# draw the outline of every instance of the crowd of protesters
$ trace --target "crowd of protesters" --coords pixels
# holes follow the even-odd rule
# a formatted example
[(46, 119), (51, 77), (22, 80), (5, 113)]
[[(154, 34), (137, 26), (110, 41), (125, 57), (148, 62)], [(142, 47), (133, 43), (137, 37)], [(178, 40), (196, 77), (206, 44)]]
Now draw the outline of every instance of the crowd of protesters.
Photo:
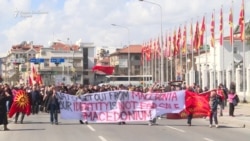
[[(0, 125), (4, 124), (4, 130), (9, 130), (7, 127), (8, 122), (7, 117), (7, 113), (13, 101), (13, 97), (15, 96), (15, 92), (20, 89), (25, 90), (29, 96), (31, 107), (31, 114), (37, 114), (41, 111), (50, 113), (50, 120), (51, 124), (58, 124), (58, 117), (57, 115), (60, 111), (59, 103), (56, 97), (56, 92), (60, 92), (78, 96), (91, 93), (108, 91), (119, 90), (123, 90), (136, 91), (146, 93), (158, 92), (157, 93), (163, 92), (167, 92), (179, 90), (188, 90), (199, 94), (205, 91), (209, 91), (206, 86), (203, 90), (199, 85), (193, 84), (192, 86), (188, 86), (184, 83), (176, 83), (163, 86), (156, 83), (152, 86), (148, 87), (140, 86), (136, 86), (128, 85), (130, 86), (118, 85), (120, 86), (104, 85), (100, 86), (96, 85), (83, 85), (79, 84), (71, 85), (66, 85), (63, 83), (58, 86), (53, 85), (45, 86), (40, 86), (36, 85), (32, 86), (27, 86), (23, 85), (13, 86), (12, 87), (7, 84), (0, 84)], [(210, 116), (210, 128), (212, 125), (213, 117), (217, 128), (218, 125), (217, 114), (217, 106), (219, 106), (219, 112), (220, 116), (224, 116), (223, 115), (222, 111), (229, 101), (229, 115), (234, 117), (234, 98), (238, 96), (235, 91), (235, 85), (232, 83), (229, 90), (221, 83), (211, 96), (209, 101), (212, 114)], [(18, 118), (20, 114), (21, 116), (20, 124), (22, 124), (24, 119), (25, 113), (16, 113), (15, 119), (14, 123), (18, 123)], [(192, 115), (188, 115), (188, 119), (187, 123), (191, 126)], [(149, 122), (149, 125), (152, 125), (156, 123), (156, 117)], [(87, 121), (80, 120), (80, 124), (88, 124)], [(119, 124), (125, 124), (125, 122), (119, 122)], [(215, 99), (214, 95), (216, 95), (216, 101)]]

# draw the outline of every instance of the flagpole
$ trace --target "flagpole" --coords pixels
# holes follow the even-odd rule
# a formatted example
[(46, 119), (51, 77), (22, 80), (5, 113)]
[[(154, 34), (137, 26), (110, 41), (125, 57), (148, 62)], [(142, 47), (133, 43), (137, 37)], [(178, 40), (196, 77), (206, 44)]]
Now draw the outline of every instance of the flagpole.
[(167, 52), (166, 57), (166, 82), (170, 81), (167, 79), (169, 79), (168, 76), (169, 71), (167, 70), (169, 70), (168, 63), (168, 52), (169, 54), (168, 50), (169, 52), (168, 46), (168, 42), (167, 44), (168, 40), (168, 33), (167, 31), (166, 44), (166, 54)]
[(185, 24), (185, 28), (184, 26), (185, 30), (185, 33), (186, 31), (185, 36), (185, 40), (184, 38), (185, 42), (184, 46), (185, 48), (185, 58), (186, 56), (185, 63), (185, 79), (186, 85), (189, 84), (187, 80), (188, 80), (188, 74), (187, 76), (188, 72), (187, 74), (188, 70), (188, 66), (186, 65), (188, 65), (188, 61), (186, 60), (188, 60), (188, 56), (187, 51), (188, 53), (187, 46), (187, 21)]
[[(200, 42), (201, 44), (200, 36), (200, 32), (202, 31), (199, 31), (197, 37), (198, 35), (198, 41), (197, 45), (198, 53), (198, 63), (199, 67), (197, 68), (199, 68), (198, 73), (198, 83), (200, 87), (201, 85), (201, 70), (200, 57)], [(199, 15), (197, 18), (197, 21), (199, 21)], [(199, 30), (199, 25), (198, 28)]]
[[(172, 48), (173, 44), (171, 44), (170, 49), (170, 56), (171, 60), (170, 58), (171, 63), (170, 61), (170, 67), (171, 71), (170, 72), (171, 74), (170, 75), (171, 79), (169, 80), (173, 81), (173, 67), (172, 69), (173, 65), (173, 55)], [(171, 42), (173, 42), (173, 35), (172, 38)]]
[(242, 0), (243, 4), (243, 19), (242, 23), (243, 21), (242, 25), (243, 23), (243, 28), (242, 33), (243, 31), (242, 35), (243, 33), (243, 77), (242, 75), (243, 81), (243, 97), (244, 95), (243, 99), (243, 103), (244, 103), (248, 102), (246, 100), (246, 83), (245, 85), (246, 81), (246, 79), (245, 75), (246, 77), (246, 71), (245, 73), (246, 69), (245, 64), (246, 59), (245, 61), (246, 57), (245, 59), (245, 7), (244, 0)]
[[(205, 40), (205, 48), (206, 46), (205, 51), (206, 56), (205, 65), (205, 69), (206, 75), (205, 73), (207, 80), (206, 78), (206, 86), (202, 86), (205, 87), (207, 87), (208, 83), (208, 78), (207, 78), (208, 74), (207, 76), (208, 70), (207, 71), (208, 67), (207, 69), (208, 63), (208, 54), (207, 56), (208, 52), (207, 39), (207, 31), (205, 30), (206, 37)], [(207, 14), (205, 12), (205, 18), (206, 20), (207, 18)], [(205, 26), (206, 24), (206, 22), (207, 20), (205, 22)], [(204, 85), (204, 84), (203, 83), (203, 85)]]
[(151, 69), (152, 79), (153, 83), (155, 80), (155, 76), (154, 73), (155, 75), (154, 70), (155, 70), (154, 67), (155, 69), (154, 64), (154, 57), (155, 57), (154, 53), (153, 42), (151, 38), (150, 45), (152, 55), (151, 59), (150, 63), (151, 61), (151, 67), (152, 65)]
[[(161, 61), (158, 61), (158, 67), (160, 71), (160, 74), (159, 71), (158, 72), (158, 82), (159, 80), (161, 85), (164, 83), (162, 82), (163, 76), (161, 74), (162, 73), (161, 68), (162, 64), (161, 66), (161, 62), (162, 56), (161, 55), (163, 54), (162, 50), (163, 52), (163, 47), (161, 43), (160, 42), (160, 54), (157, 55), (160, 55), (160, 58), (157, 58)], [(159, 40), (159, 36), (158, 38), (157, 44), (158, 46), (159, 44), (158, 43), (159, 41), (162, 42), (162, 40)], [(158, 47), (157, 51), (159, 48), (159, 46)]]
[[(190, 73), (193, 71), (194, 67), (194, 61), (193, 63), (194, 59), (193, 61), (194, 55), (193, 50), (194, 52), (193, 43), (193, 27), (191, 27), (192, 29), (191, 33), (192, 31), (191, 36), (191, 68), (189, 74), (190, 80), (190, 84), (193, 83), (194, 83), (193, 80), (193, 76), (192, 75), (194, 74)], [(191, 26), (193, 26), (192, 24), (193, 22), (193, 18), (191, 21)]]
[(200, 47), (198, 47), (198, 52), (199, 60), (198, 61), (199, 67), (198, 76), (199, 74), (198, 80), (199, 78), (199, 86), (201, 86), (201, 70), (200, 57)]
[(232, 35), (231, 39), (232, 37), (231, 41), (232, 40), (231, 44), (232, 52), (231, 50), (232, 58), (232, 78), (230, 79), (235, 80), (235, 73), (234, 68), (235, 70), (234, 61), (234, 34), (233, 27), (234, 29), (233, 18), (233, 0), (232, 1), (232, 5), (231, 10), (232, 8), (232, 14), (231, 12), (232, 16), (232, 21), (231, 25), (232, 23), (231, 27), (232, 26), (230, 30), (232, 30), (231, 37)]
[[(182, 76), (183, 73), (183, 69), (182, 60), (182, 48), (184, 47), (181, 47), (181, 41), (180, 43), (181, 38), (182, 37), (180, 37), (179, 42), (180, 58), (180, 67), (181, 65), (180, 73), (181, 77), (180, 75), (181, 78), (179, 79), (183, 80), (182, 78), (183, 74)], [(180, 32), (180, 36), (181, 36), (182, 35)], [(181, 26), (180, 27), (181, 29)]]
[(142, 51), (142, 68), (143, 80), (143, 84), (142, 85), (144, 90), (144, 85), (145, 79), (144, 75), (145, 77), (144, 73), (145, 74), (144, 68), (145, 70), (145, 66), (143, 65), (145, 65), (144, 58), (145, 58), (144, 54), (144, 50), (145, 44), (143, 44)]
[(222, 83), (224, 85), (225, 84), (225, 80), (224, 67), (224, 48), (225, 50), (224, 43), (224, 36), (223, 38), (224, 34), (224, 29), (223, 31), (224, 26), (223, 23), (224, 25), (223, 18), (223, 14), (222, 9), (223, 11), (223, 6), (221, 6), (221, 11), (222, 15), (221, 13), (222, 24), (221, 22), (222, 26), (221, 24), (222, 28), (221, 30), (222, 34), (221, 32), (222, 36), (221, 34), (222, 38), (221, 36), (222, 40), (221, 38), (222, 42), (221, 46), (222, 48), (222, 81), (223, 79)]
[[(217, 87), (216, 86), (216, 63), (215, 58), (216, 60), (215, 53), (216, 53), (215, 48), (215, 41), (214, 42), (214, 57), (213, 55), (214, 59), (214, 65), (213, 63), (214, 67), (214, 73), (213, 78), (214, 76), (213, 80), (214, 78), (213, 88)], [(213, 15), (215, 18), (215, 8), (213, 11)], [(214, 30), (215, 28), (215, 23), (214, 25)], [(214, 40), (216, 39), (212, 39)]]
[[(175, 73), (174, 80), (175, 81), (177, 77), (176, 78), (177, 74), (177, 63), (178, 53), (175, 53), (175, 55), (174, 59), (175, 57), (174, 61), (174, 65), (175, 69), (173, 70), (175, 70), (174, 75)], [(176, 46), (177, 48), (177, 43)], [(178, 37), (178, 36), (177, 35), (177, 37)], [(176, 39), (176, 41), (177, 41), (177, 40)]]
[[(154, 64), (155, 72), (154, 70), (155, 76), (155, 81), (158, 81), (157, 70), (157, 59), (156, 50), (156, 46), (154, 46)], [(155, 45), (156, 45), (156, 44), (155, 43)]]

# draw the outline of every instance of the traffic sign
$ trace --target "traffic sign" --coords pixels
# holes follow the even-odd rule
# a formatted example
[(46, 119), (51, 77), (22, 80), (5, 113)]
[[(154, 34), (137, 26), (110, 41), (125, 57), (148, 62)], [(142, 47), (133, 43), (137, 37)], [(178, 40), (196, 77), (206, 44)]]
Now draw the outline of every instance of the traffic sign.
[(40, 63), (44, 63), (44, 58), (31, 58), (30, 61), (32, 63), (39, 64)]
[(42, 63), (44, 63), (44, 58), (39, 58), (39, 62)]
[(54, 63), (63, 63), (65, 61), (64, 58), (51, 58), (51, 62)]
[(35, 63), (36, 62), (36, 58), (31, 58), (30, 61), (31, 63)]

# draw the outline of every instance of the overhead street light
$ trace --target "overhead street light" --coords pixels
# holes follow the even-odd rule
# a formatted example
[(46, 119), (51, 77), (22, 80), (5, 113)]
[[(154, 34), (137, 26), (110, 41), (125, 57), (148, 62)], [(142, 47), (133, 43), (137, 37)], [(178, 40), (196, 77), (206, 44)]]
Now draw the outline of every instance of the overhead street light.
[(112, 24), (110, 25), (114, 26), (126, 29), (127, 31), (128, 36), (127, 34), (128, 42), (128, 54), (127, 58), (128, 72), (128, 79), (130, 85), (130, 79), (131, 81), (130, 76), (130, 72), (131, 74), (130, 69), (130, 31), (128, 27), (121, 25), (116, 24)]
[[(158, 6), (160, 9), (160, 15), (161, 21), (160, 25), (161, 23), (160, 31), (161, 29), (160, 35), (161, 33), (161, 44), (160, 42), (161, 50), (161, 54), (160, 69), (160, 81), (163, 86), (164, 80), (164, 70), (163, 65), (164, 61), (163, 58), (164, 60), (163, 53), (163, 40), (162, 25), (162, 8), (160, 4), (153, 2), (145, 0), (140, 0), (138, 1), (145, 2)], [(168, 80), (168, 69), (166, 69), (167, 73), (167, 82)], [(167, 67), (168, 65), (168, 60), (167, 62)]]

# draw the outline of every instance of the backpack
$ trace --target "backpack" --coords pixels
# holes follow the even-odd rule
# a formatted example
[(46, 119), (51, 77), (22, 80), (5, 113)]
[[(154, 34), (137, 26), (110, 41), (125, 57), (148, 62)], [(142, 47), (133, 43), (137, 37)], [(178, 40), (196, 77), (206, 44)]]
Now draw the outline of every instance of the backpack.
[(239, 98), (237, 94), (233, 99), (232, 103), (233, 103), (234, 106), (237, 106), (239, 102)]

